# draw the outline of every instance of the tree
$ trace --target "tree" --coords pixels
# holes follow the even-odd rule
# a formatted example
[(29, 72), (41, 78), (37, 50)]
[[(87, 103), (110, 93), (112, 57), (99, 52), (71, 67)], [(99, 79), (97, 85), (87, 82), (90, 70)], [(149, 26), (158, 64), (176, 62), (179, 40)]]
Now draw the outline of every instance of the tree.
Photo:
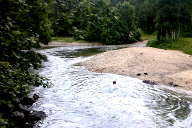
[(33, 1), (25, 0), (0, 0), (0, 127), (4, 127), (9, 128), (18, 127), (18, 124), (21, 128), (24, 122), (24, 121), (19, 122), (13, 119), (12, 115), (14, 111), (18, 110), (18, 101), (28, 94), (32, 86), (39, 85), (43, 85), (43, 80), (40, 76), (33, 73), (29, 71), (29, 68), (38, 68), (45, 57), (35, 52), (30, 50), (39, 46), (40, 43), (46, 43), (50, 40), (51, 34), (50, 23), (48, 17), (48, 8), (49, 0), (31, 0)]
[[(55, 19), (56, 23), (54, 28), (56, 36), (57, 35), (71, 35), (75, 37), (77, 39), (82, 39), (90, 41), (98, 41), (103, 42), (107, 44), (119, 44), (139, 40), (140, 36), (136, 23), (137, 21), (135, 15), (135, 10), (133, 6), (129, 3), (127, 2), (120, 3), (115, 5), (109, 0), (81, 0), (83, 1), (75, 2), (73, 9), (72, 7), (71, 9), (69, 4), (65, 4), (65, 6), (61, 6), (57, 3), (61, 8), (57, 15), (61, 16), (60, 17)], [(70, 12), (64, 10), (66, 10), (67, 9), (64, 8), (69, 8)], [(68, 5), (69, 7), (64, 7)], [(64, 2), (68, 2), (70, 1), (66, 1)], [(55, 28), (60, 28), (58, 29)]]
[(175, 40), (179, 38), (181, 36), (184, 29), (187, 24), (185, 24), (191, 20), (191, 17), (189, 16), (189, 12), (188, 12), (186, 7), (184, 5), (186, 2), (186, 0), (159, 0), (158, 3), (158, 10), (156, 20), (156, 28), (158, 33), (157, 34), (157, 39), (160, 40)]
[(136, 10), (139, 10), (135, 13), (137, 14), (138, 22), (139, 27), (146, 33), (152, 34), (151, 33), (155, 32), (155, 20), (157, 11), (156, 6), (157, 6), (156, 1), (158, 0), (145, 0), (141, 3), (140, 1), (140, 4), (136, 4)]
[(53, 11), (51, 15), (52, 17), (51, 19), (52, 23), (52, 27), (54, 31), (54, 34), (58, 36), (69, 36), (73, 35), (73, 31), (72, 26), (74, 26), (76, 23), (76, 17), (78, 17), (77, 13), (77, 8), (79, 8), (80, 0), (54, 0), (52, 5)]
[(119, 3), (118, 10), (119, 15), (122, 28), (124, 35), (120, 38), (124, 38), (124, 41), (128, 40), (131, 41), (138, 41), (140, 38), (140, 34), (138, 30), (137, 23), (138, 22), (136, 16), (135, 7), (128, 2), (124, 2), (120, 4)]

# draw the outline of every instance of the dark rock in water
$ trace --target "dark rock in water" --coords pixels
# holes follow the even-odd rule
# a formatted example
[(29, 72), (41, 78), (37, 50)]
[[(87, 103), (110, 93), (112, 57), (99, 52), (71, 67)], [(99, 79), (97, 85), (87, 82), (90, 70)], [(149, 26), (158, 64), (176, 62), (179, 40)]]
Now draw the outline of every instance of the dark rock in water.
[(139, 73), (135, 75), (140, 76), (141, 76), (141, 73)]
[(173, 87), (178, 87), (179, 85), (172, 83), (174, 82), (169, 82), (168, 84)]
[[(25, 128), (34, 128), (34, 126), (35, 124), (31, 122), (25, 122), (24, 127)], [(37, 128), (39, 128), (38, 126)]]
[(113, 81), (113, 84), (116, 84), (116, 81)]
[(20, 99), (18, 98), (15, 99), (16, 104), (19, 104), (20, 103)]
[(25, 114), (29, 114), (31, 110), (31, 109), (28, 108), (28, 107), (21, 104), (18, 105), (19, 110)]
[(46, 115), (43, 111), (32, 111), (31, 109), (24, 105), (20, 104), (19, 104), (17, 109), (18, 109), (17, 111), (13, 112), (12, 116), (16, 122), (16, 123), (18, 127), (19, 128), (33, 128), (34, 124), (38, 121), (43, 119), (47, 116)]
[(21, 100), (21, 104), (26, 105), (30, 105), (31, 106), (35, 101), (33, 98), (25, 97)]
[(173, 84), (173, 82), (169, 82), (168, 84), (172, 86)]
[(144, 75), (148, 75), (148, 73), (144, 73)]
[(39, 95), (35, 94), (34, 93), (33, 98), (36, 102), (39, 98)]
[(30, 108), (32, 104), (38, 100), (39, 96), (36, 94), (34, 94), (32, 98), (28, 97), (20, 98), (21, 99), (16, 99), (17, 106), (15, 111), (13, 112), (12, 112), (11, 116), (15, 122), (15, 123), (17, 127), (15, 128), (33, 128), (34, 124), (38, 121), (45, 118), (46, 116), (46, 114), (44, 112), (40, 111), (32, 111), (32, 109)]
[(46, 116), (45, 112), (41, 111), (32, 111), (28, 116), (28, 122), (33, 122), (41, 120), (45, 118)]
[(150, 82), (150, 80), (143, 80), (143, 83), (149, 84)]
[(15, 118), (17, 120), (21, 120), (25, 118), (25, 117), (24, 113), (23, 113), (19, 111), (15, 111), (14, 113), (13, 111), (13, 118)]
[(34, 123), (25, 122), (24, 127), (25, 128), (34, 128)]
[(143, 84), (144, 83), (151, 85), (157, 85), (157, 83), (153, 81), (147, 80), (143, 80)]
[(173, 87), (179, 87), (179, 85), (175, 84), (174, 83)]

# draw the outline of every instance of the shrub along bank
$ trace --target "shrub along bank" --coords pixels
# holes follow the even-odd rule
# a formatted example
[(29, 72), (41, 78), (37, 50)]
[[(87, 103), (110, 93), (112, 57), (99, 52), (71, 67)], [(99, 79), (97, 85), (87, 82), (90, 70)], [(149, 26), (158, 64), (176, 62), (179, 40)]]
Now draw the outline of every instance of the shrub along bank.
[(153, 40), (149, 41), (149, 44), (148, 42), (147, 46), (152, 47), (164, 49), (167, 49), (178, 50), (188, 54), (191, 54), (192, 56), (192, 38), (180, 38), (182, 39), (174, 40), (161, 40), (163, 41)]
[(50, 39), (51, 32), (50, 25), (48, 18), (48, 10), (49, 0), (35, 0), (31, 1), (25, 0), (0, 0), (0, 128), (30, 128), (35, 121), (37, 121), (43, 117), (45, 117), (45, 113), (32, 110), (28, 108), (38, 99), (38, 95), (34, 95), (32, 98), (28, 98), (28, 95), (32, 87), (41, 85), (46, 86), (45, 80), (37, 74), (31, 71), (40, 67), (42, 61), (46, 59), (46, 57), (35, 52), (31, 49), (38, 47), (40, 43), (47, 43)]
[[(23, 65), (22, 66), (16, 67), (11, 64), (8, 62), (0, 62), (0, 127), (5, 128), (11, 128), (16, 127), (20, 128), (28, 127), (32, 127), (33, 123), (41, 118), (46, 115), (43, 112), (42, 116), (38, 115), (32, 115), (35, 113), (39, 113), (28, 108), (37, 100), (38, 96), (39, 95), (34, 94), (33, 98), (29, 98), (28, 95), (30, 92), (32, 87), (37, 86), (43, 85), (44, 86), (48, 86), (43, 77), (41, 77), (37, 74), (34, 73), (29, 70), (28, 71), (29, 65), (29, 60), (25, 62), (21, 61), (19, 64)], [(40, 61), (38, 62), (33, 63), (33, 66), (40, 66), (41, 59), (41, 55), (37, 55), (36, 53), (33, 53), (40, 57), (37, 59), (36, 57), (36, 61)], [(32, 55), (31, 59), (32, 58), (35, 60)]]

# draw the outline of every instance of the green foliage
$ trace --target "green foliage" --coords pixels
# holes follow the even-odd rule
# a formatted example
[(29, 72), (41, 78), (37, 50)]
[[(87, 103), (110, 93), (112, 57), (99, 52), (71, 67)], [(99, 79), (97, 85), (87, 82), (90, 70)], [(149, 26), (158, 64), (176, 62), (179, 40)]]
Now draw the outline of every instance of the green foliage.
[(191, 54), (192, 56), (192, 38), (182, 38), (180, 39), (175, 41), (171, 40), (167, 41), (160, 41), (156, 40), (148, 41), (150, 42), (146, 45), (148, 46), (157, 48), (166, 49), (179, 50), (185, 52), (183, 53)]
[(156, 40), (156, 33), (151, 34), (147, 34), (143, 32), (142, 33), (142, 38), (140, 39), (145, 40)]
[(28, 1), (24, 0), (0, 0), (0, 45), (1, 51), (6, 53), (6, 50), (11, 48), (14, 51), (16, 51), (24, 49), (29, 49), (33, 47), (37, 47), (39, 44), (39, 42), (46, 43), (51, 40), (51, 34), (50, 23), (48, 19), (48, 13), (46, 9), (48, 3), (43, 0)]
[(156, 6), (157, 8), (157, 3), (156, 5), (157, 0), (145, 0), (141, 2), (139, 3), (141, 4), (135, 3), (136, 5), (136, 9), (139, 10), (135, 13), (137, 13), (138, 21), (139, 21), (138, 24), (141, 29), (146, 33), (149, 34), (153, 34), (151, 33), (155, 32), (155, 20), (157, 11)]
[(157, 40), (175, 40), (182, 36), (191, 36), (192, 26), (192, 6), (190, 6), (192, 3), (190, 0), (69, 0), (58, 0), (53, 2), (54, 11), (52, 20), (53, 22), (53, 28), (56, 36), (73, 36), (77, 39), (81, 39), (91, 41), (97, 41), (104, 42), (107, 44), (119, 44), (139, 40), (140, 38), (139, 27), (144, 33), (151, 34), (157, 31)]
[[(57, 1), (54, 5), (58, 5), (56, 9), (60, 11), (56, 11), (57, 16), (54, 25), (54, 30), (56, 35), (62, 35), (63, 33), (63, 36), (70, 35), (74, 36), (77, 39), (85, 40), (90, 41), (96, 41), (103, 42), (107, 44), (118, 44), (130, 42), (139, 40), (140, 38), (140, 34), (136, 25), (135, 9), (134, 8), (131, 4), (127, 2), (121, 3), (115, 6), (111, 5), (111, 1), (102, 1), (104, 0), (92, 1), (85, 0), (83, 1), (63, 1), (61, 2), (65, 2), (65, 6), (60, 5), (61, 1)], [(72, 9), (71, 7), (71, 2), (74, 2), (73, 7)], [(59, 5), (59, 10), (58, 8)]]
[(9, 55), (10, 59), (6, 59), (10, 62), (1, 61), (0, 64), (0, 126), (3, 127), (15, 127), (15, 122), (12, 118), (12, 113), (13, 111), (17, 111), (17, 108), (19, 100), (28, 95), (31, 90), (32, 86), (40, 86), (47, 87), (50, 85), (47, 79), (44, 78), (35, 73), (30, 69), (34, 68), (38, 68), (41, 66), (41, 62), (46, 59), (46, 57), (40, 54), (33, 51), (20, 51), (22, 52), (15, 53), (10, 56)]
[(15, 111), (18, 105), (18, 103), (19, 99), (23, 97), (28, 95), (30, 91), (33, 86), (41, 86), (39, 85), (47, 86), (48, 84), (44, 82), (44, 78), (41, 77), (37, 74), (31, 73), (27, 70), (18, 69), (14, 68), (7, 62), (0, 62), (0, 116), (0, 123), (3, 123), (7, 126), (5, 127), (14, 127), (14, 123), (13, 123), (11, 115), (12, 115), (11, 112)]
[(159, 0), (157, 6), (158, 4), (158, 9), (156, 21), (157, 31), (157, 39), (160, 40), (176, 40), (181, 36), (183, 31), (186, 27), (186, 25), (190, 24), (191, 22), (191, 12), (189, 12), (187, 6), (185, 6), (187, 0)]
[(124, 38), (125, 43), (127, 41), (136, 41), (140, 40), (140, 35), (141, 37), (139, 30), (136, 25), (137, 23), (136, 15), (135, 13), (135, 9), (133, 5), (132, 5), (128, 2), (124, 2), (120, 4), (119, 3), (118, 10), (119, 16), (122, 28), (121, 28), (123, 32), (123, 34), (121, 38)]
[(190, 0), (127, 0), (131, 2), (136, 8), (137, 12), (136, 12), (138, 20), (138, 25), (145, 33), (150, 34), (157, 32), (157, 38), (160, 40), (177, 40), (179, 37), (184, 36), (188, 37), (191, 36), (192, 30), (192, 5), (191, 7), (192, 1)]
[[(21, 51), (20, 55), (19, 53), (19, 58), (17, 58), (17, 67), (19, 67), (24, 70), (26, 70), (30, 68), (37, 69), (41, 67), (41, 64), (43, 60), (45, 61), (47, 60), (46, 56), (40, 54), (33, 51)], [(14, 62), (11, 64), (15, 64)]]
[(52, 41), (61, 42), (65, 42), (70, 43), (74, 42), (83, 43), (87, 43), (87, 41), (83, 40), (77, 40), (73, 37), (52, 37)]
[(25, 0), (0, 0), (0, 127), (5, 128), (11, 127), (10, 128), (16, 127), (14, 122), (12, 118), (12, 112), (17, 109), (18, 102), (22, 97), (27, 96), (33, 86), (40, 86), (38, 85), (47, 86), (45, 79), (29, 70), (33, 68), (37, 68), (41, 66), (41, 62), (46, 59), (46, 57), (32, 51), (30, 49), (38, 47), (40, 43), (47, 43), (51, 39), (51, 35), (50, 22), (48, 18), (48, 7), (49, 1), (45, 0), (31, 0), (33, 1)]
[(54, 0), (52, 4), (53, 11), (51, 15), (52, 17), (51, 19), (52, 23), (52, 27), (54, 31), (54, 34), (58, 36), (68, 36), (72, 35), (72, 25), (73, 27), (76, 23), (75, 21), (76, 19), (77, 9), (79, 5), (80, 1), (78, 0)]

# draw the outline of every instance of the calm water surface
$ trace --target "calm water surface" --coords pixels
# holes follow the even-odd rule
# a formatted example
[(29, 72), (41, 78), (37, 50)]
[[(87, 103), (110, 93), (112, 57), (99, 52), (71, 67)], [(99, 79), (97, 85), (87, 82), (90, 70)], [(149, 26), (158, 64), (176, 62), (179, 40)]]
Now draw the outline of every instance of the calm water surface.
[[(96, 73), (87, 71), (84, 67), (76, 65), (78, 63), (84, 61), (93, 55), (102, 52), (119, 48), (118, 46), (99, 46), (95, 47), (77, 46), (72, 47), (60, 47), (40, 50), (41, 53), (45, 54), (48, 58), (48, 62), (45, 62), (43, 68), (39, 70), (39, 73), (49, 79), (53, 84), (53, 87), (44, 89), (40, 87), (35, 89), (34, 93), (39, 93), (41, 97), (33, 106), (34, 109), (46, 112), (48, 117), (37, 123), (35, 127), (46, 128), (192, 128), (192, 99), (185, 96), (161, 89), (157, 86), (146, 85), (137, 79), (124, 76), (106, 73)], [(116, 85), (112, 84), (114, 80), (118, 81)]]

